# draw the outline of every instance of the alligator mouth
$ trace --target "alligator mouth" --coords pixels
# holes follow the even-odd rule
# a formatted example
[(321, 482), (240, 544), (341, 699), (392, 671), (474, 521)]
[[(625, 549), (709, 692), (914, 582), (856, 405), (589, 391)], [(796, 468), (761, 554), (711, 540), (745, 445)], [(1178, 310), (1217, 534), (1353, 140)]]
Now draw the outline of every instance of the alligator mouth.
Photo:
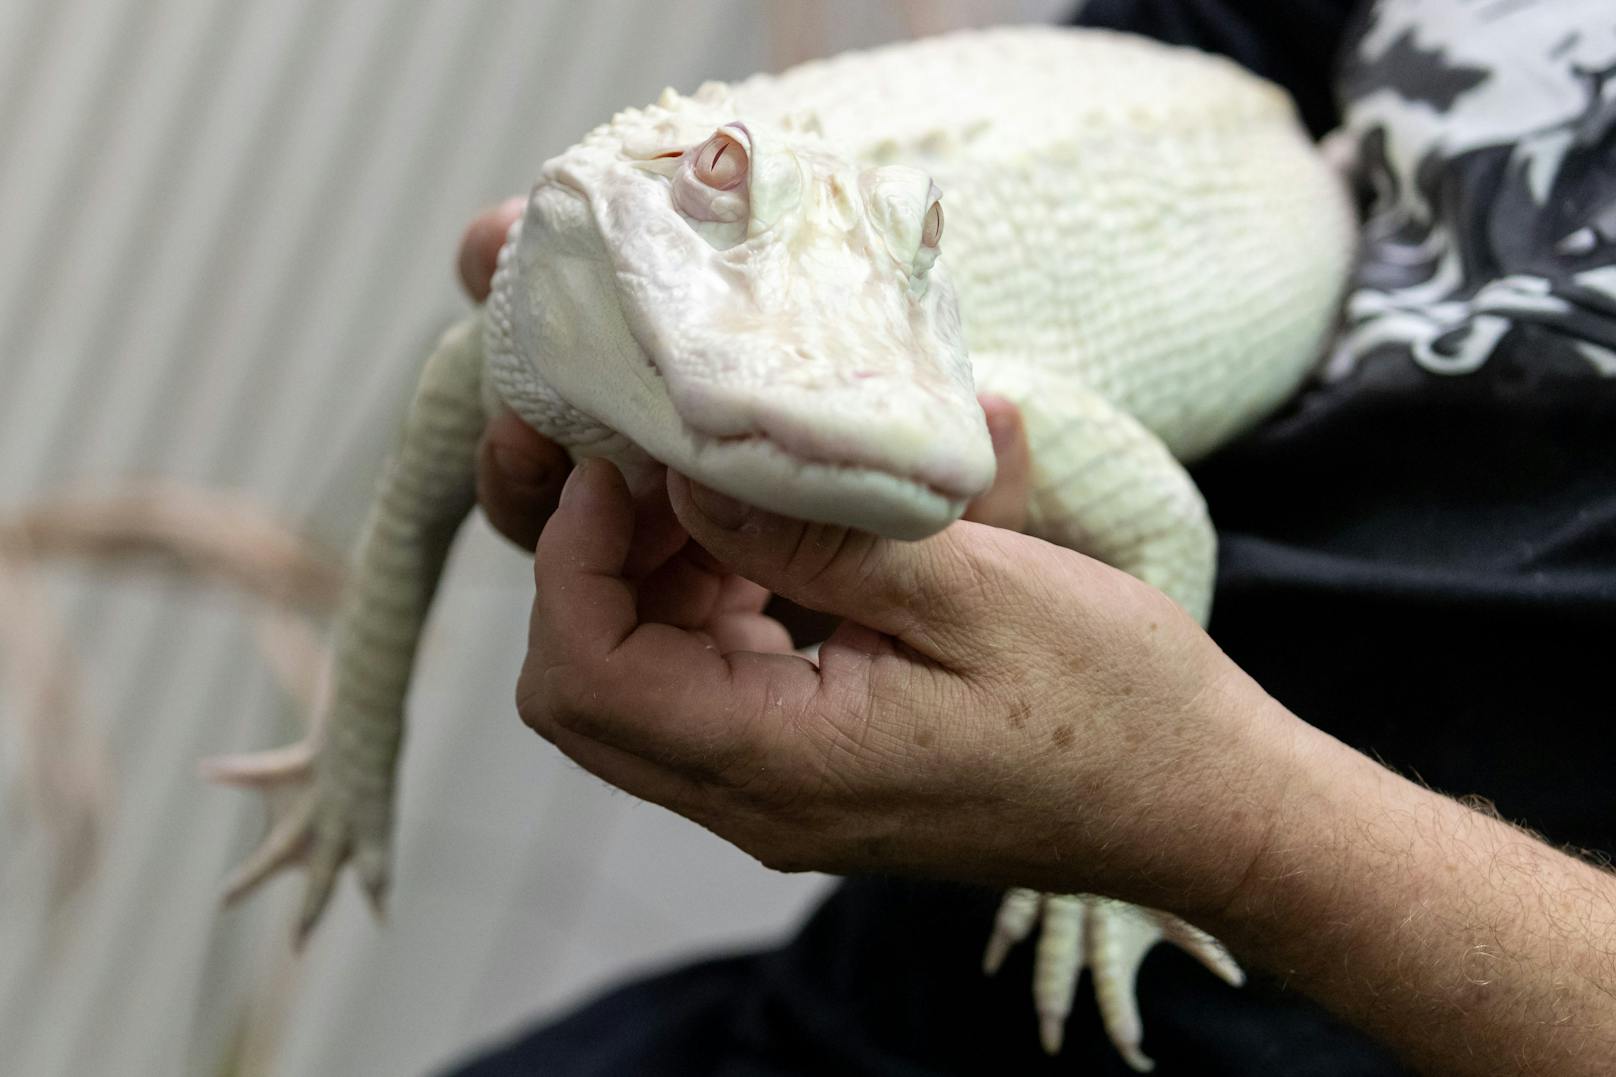
[(860, 460), (834, 457), (802, 451), (765, 432), (755, 432), (731, 435), (709, 435), (693, 430), (697, 437), (717, 446), (744, 448), (770, 453), (798, 465), (854, 474), (878, 475), (946, 501), (967, 501), (980, 491), (949, 488), (915, 474), (902, 472)]
[(901, 540), (919, 540), (940, 531), (963, 513), (968, 501), (922, 480), (853, 461), (807, 457), (792, 451), (765, 434), (755, 433), (718, 437), (695, 434), (690, 466), (677, 468), (695, 480), (763, 510), (794, 519), (866, 531)]
[(781, 460), (800, 466), (844, 473), (883, 477), (912, 488), (915, 492), (948, 502), (967, 502), (985, 491), (964, 474), (956, 478), (937, 474), (938, 469), (906, 468), (881, 458), (878, 452), (867, 453), (826, 451), (825, 441), (790, 430), (789, 423), (766, 423), (753, 413), (749, 418), (753, 428), (734, 432), (706, 428), (685, 411), (666, 374), (653, 354), (642, 345), (640, 352), (643, 360), (668, 392), (669, 401), (680, 423), (697, 446), (720, 450), (766, 452)]

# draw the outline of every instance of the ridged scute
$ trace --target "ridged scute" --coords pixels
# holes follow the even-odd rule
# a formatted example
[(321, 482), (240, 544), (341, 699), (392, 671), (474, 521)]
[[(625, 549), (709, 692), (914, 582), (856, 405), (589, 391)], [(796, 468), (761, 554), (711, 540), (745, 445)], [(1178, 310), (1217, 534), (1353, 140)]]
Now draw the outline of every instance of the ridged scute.
[(948, 223), (942, 253), (958, 289), (967, 340), (980, 389), (1023, 379), (1001, 367), (1025, 365), (1092, 388), (1160, 437), (1179, 459), (1194, 460), (1246, 429), (1290, 395), (1313, 367), (1331, 330), (1355, 244), (1355, 219), (1343, 186), (1315, 151), (1282, 91), (1222, 58), (1106, 31), (1019, 27), (952, 35), (807, 63), (778, 76), (756, 76), (734, 86), (729, 97), (748, 115), (813, 115), (828, 142), (844, 146), (869, 163), (904, 163), (927, 170), (943, 190)]
[(514, 305), (517, 275), (513, 261), (522, 233), (522, 218), (514, 222), (499, 253), (483, 315), (483, 344), (487, 377), (484, 383), (485, 394), (494, 397), (484, 401), (491, 413), (495, 404), (502, 402), (524, 417), (528, 423), (569, 448), (584, 446), (614, 436), (612, 431), (566, 402), (545, 380), (517, 340)]
[[(1022, 366), (1091, 388), (1149, 428), (1179, 459), (1194, 460), (1247, 428), (1291, 394), (1311, 369), (1331, 328), (1354, 246), (1354, 218), (1341, 184), (1312, 148), (1283, 92), (1221, 58), (1106, 31), (1018, 27), (963, 33), (842, 55), (732, 84), (707, 83), (690, 96), (667, 90), (655, 104), (622, 111), (544, 167), (551, 180), (580, 159), (647, 154), (654, 146), (698, 139), (718, 123), (753, 121), (790, 131), (806, 147), (833, 147), (868, 165), (900, 163), (927, 171), (942, 189), (947, 222), (941, 256), (959, 292), (961, 315), (979, 389), (1026, 380)], [(516, 387), (540, 404), (540, 387)], [(511, 314), (491, 302), (491, 317)]]

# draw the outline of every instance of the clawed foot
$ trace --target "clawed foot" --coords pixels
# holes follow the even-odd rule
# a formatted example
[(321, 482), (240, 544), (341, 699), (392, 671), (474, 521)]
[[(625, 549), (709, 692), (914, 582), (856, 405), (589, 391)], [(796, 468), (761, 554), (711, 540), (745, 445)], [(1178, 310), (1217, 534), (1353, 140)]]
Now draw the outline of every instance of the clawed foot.
[(1149, 1072), (1155, 1063), (1139, 1049), (1143, 1029), (1135, 992), (1136, 975), (1146, 953), (1161, 939), (1175, 943), (1232, 986), (1243, 984), (1244, 974), (1221, 944), (1205, 932), (1170, 914), (1093, 895), (1045, 895), (1019, 888), (1005, 894), (984, 959), (985, 972), (994, 974), (1013, 945), (1026, 938), (1043, 917), (1034, 968), (1034, 998), (1043, 1046), (1051, 1055), (1059, 1052), (1078, 980), (1085, 965), (1091, 970), (1097, 1002), (1108, 1037), (1127, 1063), (1138, 1072)]
[(201, 765), (203, 776), (215, 782), (256, 789), (265, 796), (269, 813), (267, 836), (226, 882), (224, 900), (231, 904), (284, 867), (302, 863), (308, 874), (296, 935), (299, 946), (308, 937), (329, 901), (340, 868), (351, 857), (373, 907), (380, 916), (387, 886), (389, 858), (387, 817), (389, 802), (386, 790), (364, 796), (350, 790), (338, 791), (320, 778), (318, 745), (310, 739), (277, 750), (205, 760)]

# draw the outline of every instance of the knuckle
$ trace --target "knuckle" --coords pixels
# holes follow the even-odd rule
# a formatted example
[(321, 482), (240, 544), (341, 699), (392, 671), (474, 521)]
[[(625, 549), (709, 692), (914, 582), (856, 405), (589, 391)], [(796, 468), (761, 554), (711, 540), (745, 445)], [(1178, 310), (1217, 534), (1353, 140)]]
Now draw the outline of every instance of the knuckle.
[(795, 849), (783, 849), (768, 850), (754, 855), (765, 868), (784, 874), (795, 874), (818, 870), (818, 864), (814, 859), (805, 856)]
[(519, 676), (517, 706), (524, 723), (544, 735), (553, 727), (574, 733), (585, 734), (596, 728), (603, 703), (600, 692), (583, 670), (575, 665), (565, 663), (540, 666), (530, 663)]
[(857, 585), (866, 572), (869, 554), (876, 540), (868, 534), (843, 527), (818, 524), (805, 524), (799, 530), (794, 546), (787, 556), (783, 568), (788, 577), (811, 589), (816, 590), (846, 582)]
[(551, 701), (542, 689), (542, 678), (535, 674), (532, 664), (528, 663), (524, 667), (518, 677), (515, 694), (515, 700), (517, 713), (523, 724), (543, 736), (547, 728)]

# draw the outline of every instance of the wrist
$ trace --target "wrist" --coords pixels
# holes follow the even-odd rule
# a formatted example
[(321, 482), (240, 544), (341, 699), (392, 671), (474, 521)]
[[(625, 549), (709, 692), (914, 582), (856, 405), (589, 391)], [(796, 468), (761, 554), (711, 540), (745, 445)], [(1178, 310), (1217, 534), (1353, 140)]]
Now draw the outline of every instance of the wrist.
[(1533, 836), (1409, 781), (1334, 739), (1303, 726), (1289, 780), (1268, 837), (1222, 906), (1180, 913), (1227, 945), (1248, 968), (1262, 968), (1403, 1053), (1420, 1071), (1605, 1073), (1616, 1027), (1610, 1004), (1616, 969), (1607, 945), (1616, 908), (1616, 886), (1606, 873), (1551, 849)]
[[(1196, 923), (1232, 945), (1256, 941), (1277, 930), (1295, 934), (1306, 923), (1318, 924), (1328, 918), (1335, 891), (1351, 873), (1343, 871), (1341, 844), (1367, 805), (1383, 805), (1389, 792), (1388, 783), (1409, 784), (1335, 738), (1289, 714), (1287, 757), (1276, 777), (1261, 835), (1245, 849), (1245, 868), (1214, 902), (1196, 911)], [(1427, 795), (1410, 787), (1416, 796)]]
[(1182, 817), (1175, 829), (1176, 877), (1153, 904), (1201, 926), (1223, 919), (1227, 911), (1237, 907), (1253, 884), (1267, 869), (1276, 844), (1284, 841), (1297, 798), (1307, 795), (1307, 785), (1325, 741), (1337, 743), (1293, 714), (1231, 662), (1228, 675), (1207, 696), (1205, 722), (1216, 738), (1181, 798)]
[[(1052, 865), (1062, 878), (1029, 883), (1053, 891), (1095, 892), (1176, 914), (1200, 926), (1236, 902), (1250, 876), (1263, 870), (1270, 844), (1280, 835), (1289, 802), (1305, 781), (1314, 737), (1329, 739), (1289, 712), (1219, 651), (1216, 664), (1184, 711), (1165, 719), (1165, 732), (1129, 741), (1133, 759), (1153, 758), (1154, 767), (1127, 766), (1096, 787), (1092, 778), (1080, 779), (1091, 794), (1068, 824), (1082, 831), (1081, 840), (1063, 844), (1094, 851)], [(1032, 852), (1047, 854), (1047, 842)]]

